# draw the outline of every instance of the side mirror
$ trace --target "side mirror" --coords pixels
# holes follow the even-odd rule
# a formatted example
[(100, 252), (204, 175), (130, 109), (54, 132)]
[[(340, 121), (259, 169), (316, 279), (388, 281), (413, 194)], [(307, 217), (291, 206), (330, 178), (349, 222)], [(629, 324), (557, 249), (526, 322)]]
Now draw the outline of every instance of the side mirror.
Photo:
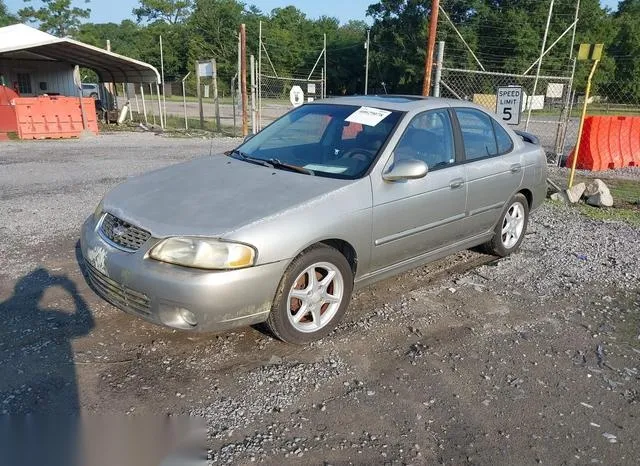
[(428, 167), (426, 163), (419, 160), (412, 159), (410, 160), (401, 160), (394, 162), (391, 166), (383, 175), (384, 180), (393, 182), (405, 180), (418, 179), (425, 177), (428, 171)]
[(250, 133), (244, 138), (243, 142), (246, 142), (255, 136), (255, 134)]

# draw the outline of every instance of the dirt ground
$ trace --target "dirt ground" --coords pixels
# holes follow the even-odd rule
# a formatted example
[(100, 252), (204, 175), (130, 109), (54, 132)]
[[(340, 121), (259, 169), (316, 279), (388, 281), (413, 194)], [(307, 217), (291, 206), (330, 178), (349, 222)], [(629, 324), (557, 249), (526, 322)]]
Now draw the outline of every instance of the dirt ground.
[[(214, 463), (325, 464), (640, 464), (640, 229), (632, 224), (588, 218), (575, 209), (549, 203), (533, 214), (521, 252), (502, 260), (469, 250), (370, 287), (356, 294), (343, 323), (326, 339), (303, 348), (274, 341), (262, 328), (248, 328), (217, 335), (180, 332), (157, 327), (122, 313), (97, 297), (82, 278), (77, 245), (79, 226), (107, 189), (130, 175), (210, 152), (211, 141), (174, 140), (145, 134), (121, 134), (85, 141), (10, 143), (0, 146), (0, 401), (0, 413), (52, 412), (197, 415), (207, 421), (209, 457)], [(235, 140), (213, 141), (214, 151), (234, 146)]]

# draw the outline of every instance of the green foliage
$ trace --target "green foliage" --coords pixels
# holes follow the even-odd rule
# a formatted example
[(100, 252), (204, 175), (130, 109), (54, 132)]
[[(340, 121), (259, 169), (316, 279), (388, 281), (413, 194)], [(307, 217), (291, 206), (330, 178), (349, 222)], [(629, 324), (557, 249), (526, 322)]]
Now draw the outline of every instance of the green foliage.
[(139, 22), (144, 21), (152, 22), (158, 20), (171, 24), (177, 24), (189, 17), (193, 4), (193, 0), (140, 0), (140, 6), (133, 9), (133, 13)]
[[(90, 10), (73, 7), (71, 0), (38, 0), (39, 8), (28, 6), (19, 11), (19, 19), (34, 22), (42, 29), (61, 36), (69, 35), (102, 48), (109, 38), (113, 51), (148, 62), (160, 69), (159, 36), (163, 38), (166, 81), (178, 80), (194, 69), (196, 61), (216, 58), (218, 65), (220, 91), (228, 91), (231, 79), (237, 72), (237, 39), (240, 23), (247, 24), (247, 55), (258, 57), (258, 23), (263, 22), (263, 39), (268, 55), (263, 51), (263, 72), (293, 77), (308, 76), (323, 48), (323, 33), (327, 36), (328, 94), (360, 94), (364, 91), (365, 44), (368, 25), (360, 20), (342, 24), (334, 17), (309, 18), (296, 6), (288, 6), (265, 12), (240, 0), (141, 0), (133, 12), (135, 19), (116, 23), (95, 24), (84, 22)], [(538, 59), (549, 6), (549, 0), (442, 0), (441, 4), (462, 36), (487, 70), (521, 74)], [(379, 0), (362, 12), (372, 18), (371, 34), (369, 92), (419, 93), (422, 86), (431, 0)], [(605, 53), (594, 82), (594, 92), (613, 101), (640, 101), (640, 0), (622, 0), (617, 13), (601, 7), (600, 0), (581, 0), (575, 43), (605, 43)], [(446, 18), (440, 13), (437, 39), (445, 41), (445, 67), (479, 69), (478, 65)], [(543, 60), (542, 73), (552, 75), (569, 75), (573, 66), (569, 56), (572, 32), (568, 32)], [(575, 1), (556, 1), (549, 31), (547, 46), (556, 40), (574, 21)], [(580, 95), (586, 83), (589, 65), (580, 62), (576, 69), (575, 87)], [(16, 21), (0, 0), (0, 26)], [(319, 77), (324, 63), (320, 61), (313, 76)], [(194, 88), (193, 72), (187, 86)]]
[(17, 22), (17, 18), (10, 14), (5, 4), (2, 0), (0, 0), (0, 27), (6, 26)]
[[(32, 6), (27, 6), (17, 11), (20, 21), (33, 23), (37, 24), (40, 29), (60, 37), (65, 37), (74, 34), (82, 22), (82, 20), (89, 17), (91, 10), (87, 8), (71, 7), (71, 0), (40, 0), (41, 5), (38, 9)], [(31, 0), (24, 0), (25, 3), (31, 3)], [(91, 0), (85, 0), (88, 4)]]

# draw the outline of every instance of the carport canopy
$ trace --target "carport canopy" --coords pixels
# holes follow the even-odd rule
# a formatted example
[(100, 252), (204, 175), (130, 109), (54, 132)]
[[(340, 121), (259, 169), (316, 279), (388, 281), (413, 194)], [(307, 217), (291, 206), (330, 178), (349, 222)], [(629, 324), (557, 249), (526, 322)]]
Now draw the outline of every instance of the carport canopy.
[(156, 68), (149, 64), (68, 38), (60, 38), (23, 24), (16, 24), (0, 28), (0, 57), (22, 59), (29, 58), (33, 60), (52, 60), (81, 66), (94, 70), (102, 82), (129, 83), (160, 83), (160, 76)]

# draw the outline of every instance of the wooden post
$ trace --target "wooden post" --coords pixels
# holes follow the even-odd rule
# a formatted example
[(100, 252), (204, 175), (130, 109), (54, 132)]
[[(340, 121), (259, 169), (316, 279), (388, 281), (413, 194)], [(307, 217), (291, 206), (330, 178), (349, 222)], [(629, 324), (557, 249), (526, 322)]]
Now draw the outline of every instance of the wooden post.
[(195, 67), (196, 75), (196, 88), (199, 105), (200, 128), (204, 130), (204, 117), (203, 104), (201, 88), (201, 84), (199, 70), (199, 62), (196, 61), (196, 69)]
[(217, 72), (216, 59), (212, 59), (212, 70), (213, 90), (213, 94), (215, 109), (216, 127), (217, 131), (221, 131), (221, 124), (220, 113), (219, 100), (217, 78)]
[(241, 49), (241, 82), (242, 104), (242, 133), (245, 138), (248, 134), (248, 118), (247, 109), (248, 105), (247, 86), (247, 74), (246, 51), (246, 27), (244, 23), (240, 25)]
[(427, 48), (425, 60), (425, 66), (422, 93), (423, 96), (428, 96), (431, 85), (431, 74), (433, 66), (433, 58), (435, 47), (435, 43), (437, 31), (437, 26), (439, 7), (439, 0), (432, 0), (431, 12), (430, 15), (428, 37)]

